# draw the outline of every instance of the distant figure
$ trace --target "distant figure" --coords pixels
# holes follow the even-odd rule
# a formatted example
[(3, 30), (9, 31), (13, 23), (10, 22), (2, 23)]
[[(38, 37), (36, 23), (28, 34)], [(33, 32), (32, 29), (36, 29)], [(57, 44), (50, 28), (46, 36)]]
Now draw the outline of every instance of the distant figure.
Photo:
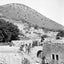
[(24, 51), (23, 50), (24, 45), (21, 45), (20, 50), (20, 51)]
[(43, 56), (42, 59), (42, 64), (46, 64), (45, 61), (45, 56)]
[(28, 47), (28, 54), (29, 54), (31, 46), (31, 42)]

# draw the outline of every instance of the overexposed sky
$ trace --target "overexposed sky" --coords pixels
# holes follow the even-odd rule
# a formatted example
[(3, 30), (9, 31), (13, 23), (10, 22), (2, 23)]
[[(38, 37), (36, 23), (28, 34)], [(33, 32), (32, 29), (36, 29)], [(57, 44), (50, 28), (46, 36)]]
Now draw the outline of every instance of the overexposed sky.
[(10, 3), (19, 3), (24, 4), (34, 9), (45, 16), (63, 25), (64, 25), (64, 0), (0, 0), (0, 5), (2, 5)]

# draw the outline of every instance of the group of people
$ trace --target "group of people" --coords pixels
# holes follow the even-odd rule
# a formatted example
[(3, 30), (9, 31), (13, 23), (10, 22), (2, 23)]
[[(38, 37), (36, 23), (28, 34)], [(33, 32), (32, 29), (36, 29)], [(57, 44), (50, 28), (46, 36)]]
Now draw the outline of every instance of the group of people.
[(31, 44), (30, 42), (28, 46), (28, 44), (25, 44), (20, 46), (20, 50), (26, 53), (29, 53), (30, 52)]

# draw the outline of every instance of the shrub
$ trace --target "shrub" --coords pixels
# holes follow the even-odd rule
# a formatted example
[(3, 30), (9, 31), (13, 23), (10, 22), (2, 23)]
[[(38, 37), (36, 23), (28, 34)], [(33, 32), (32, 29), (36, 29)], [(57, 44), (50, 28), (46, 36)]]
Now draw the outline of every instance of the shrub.
[(22, 64), (30, 64), (29, 60), (26, 58), (25, 57), (23, 61), (22, 59)]

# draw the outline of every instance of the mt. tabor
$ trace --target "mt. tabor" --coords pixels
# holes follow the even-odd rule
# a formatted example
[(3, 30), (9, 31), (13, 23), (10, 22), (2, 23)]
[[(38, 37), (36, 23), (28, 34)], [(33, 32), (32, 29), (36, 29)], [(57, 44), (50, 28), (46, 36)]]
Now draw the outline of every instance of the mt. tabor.
[(33, 24), (37, 24), (40, 28), (41, 27), (53, 30), (64, 30), (64, 26), (61, 25), (57, 23), (52, 20), (51, 20), (48, 18), (47, 18), (41, 14), (34, 10), (29, 7), (22, 4), (14, 3), (10, 3), (12, 4), (8, 4), (0, 6), (0, 14), (2, 14), (0, 17), (5, 17), (10, 19), (17, 20), (19, 24), (19, 21), (24, 20)]

